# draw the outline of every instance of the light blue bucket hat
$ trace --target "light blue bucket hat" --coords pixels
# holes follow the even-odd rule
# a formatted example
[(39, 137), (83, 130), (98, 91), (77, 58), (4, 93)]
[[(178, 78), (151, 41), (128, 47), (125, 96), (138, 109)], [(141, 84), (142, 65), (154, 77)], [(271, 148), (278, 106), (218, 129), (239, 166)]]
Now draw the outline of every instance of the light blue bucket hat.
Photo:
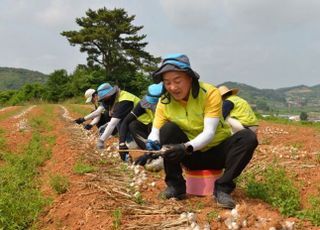
[(104, 83), (100, 85), (97, 90), (98, 94), (98, 101), (100, 101), (107, 97), (114, 95), (118, 90), (118, 86), (116, 86), (112, 87), (109, 83)]
[(155, 83), (158, 83), (162, 81), (162, 74), (166, 72), (173, 71), (181, 71), (185, 72), (193, 78), (197, 79), (198, 80), (199, 79), (199, 75), (193, 70), (192, 70), (189, 59), (187, 55), (178, 53), (179, 54), (170, 54), (164, 57), (161, 65), (158, 70), (156, 70), (153, 74), (153, 79)]
[(141, 106), (144, 108), (148, 108), (154, 110), (159, 99), (164, 91), (163, 85), (162, 81), (161, 83), (149, 85), (147, 95), (145, 95), (141, 101)]

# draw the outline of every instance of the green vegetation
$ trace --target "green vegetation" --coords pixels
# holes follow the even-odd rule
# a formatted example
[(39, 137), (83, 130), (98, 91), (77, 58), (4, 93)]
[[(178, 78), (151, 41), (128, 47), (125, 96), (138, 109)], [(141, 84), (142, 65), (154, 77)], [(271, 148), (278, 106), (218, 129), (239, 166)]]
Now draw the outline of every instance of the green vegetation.
[(6, 163), (0, 169), (0, 229), (27, 229), (37, 217), (41, 210), (49, 201), (43, 197), (38, 189), (38, 184), (36, 177), (38, 174), (37, 169), (43, 162), (49, 158), (51, 153), (50, 149), (44, 147), (43, 142), (45, 142), (45, 138), (41, 137), (38, 132), (34, 132), (31, 141), (22, 154), (6, 153), (3, 154), (3, 159)]
[(284, 168), (280, 167), (279, 165), (275, 164), (274, 166), (270, 166), (263, 170), (257, 168), (251, 172), (247, 172), (238, 179), (242, 187), (244, 187), (246, 191), (248, 196), (254, 198), (258, 198), (266, 202), (279, 209), (280, 213), (286, 216), (293, 216), (308, 220), (312, 222), (316, 226), (320, 226), (320, 186), (318, 189), (318, 194), (309, 197), (309, 204), (306, 209), (301, 209), (300, 198), (299, 190), (295, 187), (293, 181), (289, 178), (285, 172)]
[(305, 209), (307, 210), (303, 210), (297, 214), (301, 218), (306, 219), (310, 221), (316, 226), (320, 226), (320, 193), (319, 191), (317, 196), (313, 196), (309, 198), (310, 208)]
[(216, 210), (211, 210), (213, 211), (208, 212), (206, 216), (207, 216), (207, 220), (210, 224), (213, 220), (214, 221), (218, 220), (219, 214), (220, 213)]
[[(41, 211), (43, 207), (49, 203), (48, 199), (44, 198), (39, 190), (38, 171), (38, 167), (42, 165), (46, 160), (50, 158), (52, 146), (55, 142), (55, 136), (43, 136), (39, 134), (51, 127), (49, 121), (52, 117), (52, 106), (45, 106), (44, 108), (45, 114), (37, 114), (37, 117), (32, 118), (29, 123), (33, 130), (31, 140), (20, 153), (7, 152), (5, 143), (1, 145), (1, 159), (3, 162), (0, 169), (0, 229), (28, 229)], [(3, 140), (2, 135), (0, 135), (0, 140)]]
[(140, 205), (144, 203), (144, 201), (142, 195), (138, 190), (133, 196), (133, 199), (135, 203), (140, 204)]
[(12, 89), (18, 89), (20, 88), (27, 83), (33, 82), (36, 83), (45, 83), (47, 80), (48, 76), (44, 74), (37, 71), (33, 71), (25, 69), (17, 68), (0, 67), (0, 92), (1, 90)]
[(3, 137), (4, 132), (1, 128), (0, 131), (0, 159), (2, 159), (2, 153), (5, 148), (6, 143), (5, 140), (4, 135)]
[(305, 112), (301, 112), (300, 115), (300, 120), (303, 121), (307, 121), (308, 119), (308, 114)]
[(320, 112), (320, 85), (310, 87), (302, 85), (293, 87), (274, 89), (260, 89), (244, 84), (233, 82), (226, 82), (222, 84), (232, 88), (239, 88), (240, 90), (239, 95), (249, 101), (249, 102), (256, 110), (264, 113), (275, 114), (287, 114), (287, 113), (299, 115), (302, 112), (308, 113), (309, 112)]
[(0, 68), (0, 90), (8, 90), (6, 91), (0, 91), (0, 105), (16, 105), (35, 100), (39, 101), (58, 102), (64, 101), (73, 98), (83, 96), (84, 92), (89, 88), (96, 88), (104, 82), (108, 82), (113, 85), (117, 85), (122, 89), (126, 90), (138, 96), (142, 96), (146, 90), (147, 85), (151, 83), (150, 74), (157, 68), (160, 58), (155, 57), (144, 50), (148, 43), (145, 41), (146, 35), (138, 35), (143, 26), (135, 26), (133, 22), (136, 15), (128, 15), (124, 9), (116, 9), (110, 10), (106, 8), (102, 8), (95, 11), (88, 9), (85, 17), (77, 18), (76, 21), (81, 30), (77, 31), (65, 31), (60, 34), (66, 37), (72, 46), (80, 45), (80, 52), (87, 52), (87, 65), (78, 65), (73, 73), (69, 74), (63, 69), (56, 70), (47, 76), (37, 72), (10, 68)]
[[(300, 208), (300, 203), (299, 192), (297, 188), (295, 188), (291, 180), (287, 177), (284, 169), (278, 166), (268, 166), (260, 175), (252, 174), (247, 176), (247, 180), (246, 191), (248, 196), (261, 199), (269, 203), (273, 206), (278, 208), (281, 214), (288, 216), (294, 216)], [(258, 180), (258, 177), (262, 179)]]
[(51, 175), (49, 181), (51, 188), (58, 194), (64, 194), (62, 193), (68, 192), (67, 191), (69, 187), (69, 181), (67, 177), (58, 174), (56, 175)]
[(112, 212), (113, 222), (113, 228), (115, 229), (119, 229), (121, 225), (121, 221), (122, 215), (121, 209), (118, 208)]
[(73, 171), (77, 174), (81, 174), (82, 176), (82, 174), (94, 172), (96, 169), (97, 168), (93, 166), (85, 163), (81, 161), (78, 161), (74, 166)]
[(320, 129), (320, 122), (302, 121), (292, 121), (288, 119), (279, 117), (271, 116), (267, 116), (269, 117), (263, 117), (265, 118), (259, 117), (260, 120), (270, 121), (274, 123), (281, 124), (293, 125), (300, 126), (310, 127), (313, 128)]
[(92, 106), (87, 107), (76, 105), (78, 104), (67, 104), (69, 105), (65, 105), (65, 106), (68, 110), (69, 111), (72, 113), (80, 114), (80, 116), (84, 116), (88, 114), (92, 111), (93, 111), (94, 107)]
[(0, 120), (4, 120), (8, 118), (18, 114), (22, 112), (25, 108), (24, 106), (20, 106), (22, 107), (18, 107), (9, 111), (7, 111), (4, 113), (0, 114)]
[(157, 64), (161, 58), (156, 58), (144, 50), (148, 43), (144, 41), (147, 35), (139, 35), (138, 32), (144, 27), (132, 25), (136, 15), (129, 16), (125, 9), (117, 8), (110, 10), (104, 7), (95, 11), (88, 9), (85, 17), (77, 18), (76, 22), (80, 28), (79, 31), (65, 31), (60, 34), (66, 37), (72, 46), (79, 45), (81, 52), (87, 53), (87, 65), (91, 67), (97, 66), (102, 67), (105, 71), (105, 75), (109, 82), (113, 83), (118, 82), (130, 92), (136, 92), (135, 86), (145, 85), (149, 80), (144, 76), (137, 73), (146, 72), (150, 73), (155, 69)]
[(44, 113), (43, 115), (31, 118), (29, 122), (29, 123), (31, 127), (40, 131), (50, 131), (53, 129), (53, 125), (49, 122), (52, 117), (53, 113), (53, 107), (54, 106), (46, 104), (48, 105), (42, 105), (42, 106)]

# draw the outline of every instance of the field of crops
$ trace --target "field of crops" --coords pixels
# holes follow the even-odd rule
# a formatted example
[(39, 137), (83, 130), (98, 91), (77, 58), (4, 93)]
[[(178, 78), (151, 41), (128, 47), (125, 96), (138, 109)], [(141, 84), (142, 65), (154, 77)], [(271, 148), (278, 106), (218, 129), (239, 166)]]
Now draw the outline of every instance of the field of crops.
[(316, 229), (320, 228), (320, 128), (296, 124), (282, 124), (271, 121), (261, 121), (258, 133), (259, 144), (253, 159), (238, 180), (237, 187), (233, 195), (238, 204), (233, 211), (218, 208), (212, 196), (203, 197), (189, 196), (183, 201), (163, 200), (157, 196), (165, 188), (163, 172), (150, 172), (139, 166), (129, 165), (120, 161), (117, 150), (117, 137), (108, 139), (108, 147), (103, 151), (96, 151), (96, 130), (86, 131), (83, 127), (72, 122), (76, 118), (86, 114), (92, 109), (86, 106), (70, 104), (40, 105), (7, 107), (0, 109), (0, 229), (165, 229)]

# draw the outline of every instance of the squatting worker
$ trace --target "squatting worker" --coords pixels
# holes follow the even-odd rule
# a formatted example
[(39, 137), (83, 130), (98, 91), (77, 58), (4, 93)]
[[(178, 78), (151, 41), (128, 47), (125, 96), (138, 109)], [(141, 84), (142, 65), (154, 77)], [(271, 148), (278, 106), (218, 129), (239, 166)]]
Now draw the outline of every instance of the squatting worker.
[[(152, 123), (154, 116), (155, 109), (159, 99), (163, 91), (163, 83), (157, 84), (152, 84), (148, 86), (147, 90), (147, 94), (139, 102), (135, 107), (124, 119), (121, 123), (119, 131), (119, 149), (124, 151), (129, 149), (126, 143), (127, 136), (130, 135), (141, 149), (146, 149), (146, 145), (145, 141), (148, 136), (150, 132), (152, 127)], [(138, 162), (140, 165), (144, 165), (148, 159), (154, 159), (151, 155), (145, 153), (144, 157), (139, 158)], [(121, 152), (127, 154), (127, 152)]]
[(217, 88), (212, 85), (203, 82), (199, 82), (199, 75), (191, 69), (190, 63), (188, 57), (183, 54), (173, 54), (165, 57), (160, 68), (153, 75), (155, 83), (163, 81), (164, 86), (166, 91), (159, 101), (157, 106), (154, 120), (152, 130), (148, 138), (147, 145), (156, 149), (162, 146), (164, 160), (166, 189), (161, 194), (163, 198), (176, 198), (181, 199), (185, 197), (186, 191), (186, 185), (185, 180), (182, 175), (182, 166), (190, 170), (219, 169), (224, 169), (224, 172), (220, 178), (216, 180), (215, 185), (214, 196), (219, 206), (231, 209), (235, 207), (235, 202), (230, 194), (236, 187), (234, 179), (239, 176), (251, 159), (254, 151), (258, 144), (256, 136), (251, 130), (244, 129), (231, 136), (230, 128), (224, 121), (222, 115), (222, 102), (220, 94)]
[(85, 91), (86, 104), (91, 103), (93, 104), (95, 109), (89, 114), (84, 117), (77, 118), (75, 121), (77, 124), (81, 124), (86, 121), (91, 120), (91, 122), (90, 123), (85, 125), (84, 128), (88, 130), (89, 130), (95, 125), (99, 128), (103, 125), (105, 124), (111, 119), (108, 112), (104, 108), (101, 104), (99, 106), (98, 99), (98, 95), (95, 89), (89, 89)]
[(222, 111), (225, 121), (231, 126), (233, 134), (240, 130), (247, 128), (255, 132), (257, 131), (258, 123), (257, 119), (249, 103), (244, 99), (236, 95), (239, 91), (239, 88), (230, 89), (223, 85), (218, 88), (222, 97), (223, 103)]
[[(102, 134), (99, 138), (97, 144), (97, 149), (103, 149), (105, 140), (109, 138), (113, 134), (116, 127), (120, 125), (122, 121), (131, 111), (138, 103), (140, 100), (138, 97), (124, 90), (120, 90), (117, 86), (112, 86), (108, 83), (103, 83), (97, 88), (98, 94), (98, 99), (106, 110), (109, 111), (110, 120), (107, 124)], [(122, 159), (125, 157), (129, 157), (128, 155), (120, 154), (121, 159), (126, 161), (129, 159)]]

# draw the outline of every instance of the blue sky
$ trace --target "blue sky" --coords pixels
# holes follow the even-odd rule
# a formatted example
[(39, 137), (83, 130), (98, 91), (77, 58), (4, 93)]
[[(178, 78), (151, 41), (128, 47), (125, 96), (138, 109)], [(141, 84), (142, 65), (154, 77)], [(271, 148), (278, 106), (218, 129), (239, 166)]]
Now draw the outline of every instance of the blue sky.
[(65, 38), (60, 35), (61, 31), (77, 29), (75, 18), (84, 16), (88, 8), (95, 9), (106, 7), (111, 9), (115, 7), (125, 8), (129, 15), (136, 15), (135, 24), (144, 26), (141, 32), (147, 35), (146, 41), (149, 43), (146, 50), (156, 56), (163, 56), (169, 53), (184, 53), (188, 55), (193, 69), (200, 74), (202, 80), (214, 84), (220, 84), (226, 81), (233, 81), (246, 84), (260, 88), (279, 88), (293, 86), (302, 84), (310, 86), (320, 84), (320, 0), (161, 0), (117, 0), (111, 1), (89, 0), (0, 0), (0, 66), (17, 67), (41, 71), (46, 74), (62, 68), (72, 72), (78, 63), (85, 63), (85, 55), (79, 52), (79, 47), (72, 47)]

